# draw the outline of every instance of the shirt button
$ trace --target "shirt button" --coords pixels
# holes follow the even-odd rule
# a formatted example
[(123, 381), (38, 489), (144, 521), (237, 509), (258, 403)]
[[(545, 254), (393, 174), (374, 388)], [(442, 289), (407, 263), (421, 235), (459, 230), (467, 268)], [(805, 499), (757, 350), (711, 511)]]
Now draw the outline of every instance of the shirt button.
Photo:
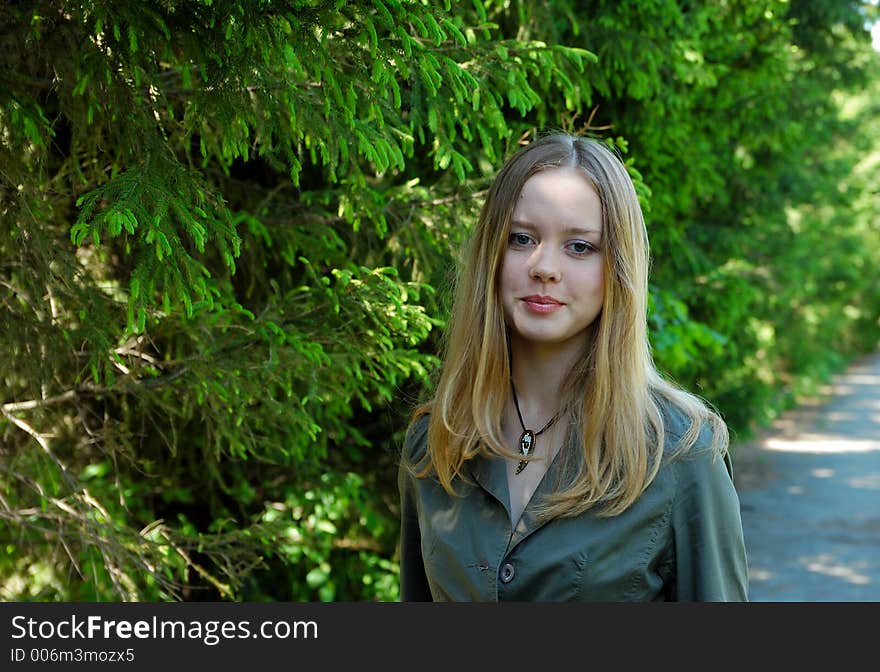
[(510, 563), (506, 563), (501, 567), (500, 574), (500, 579), (502, 583), (506, 584), (512, 581), (515, 575), (515, 570), (514, 566)]

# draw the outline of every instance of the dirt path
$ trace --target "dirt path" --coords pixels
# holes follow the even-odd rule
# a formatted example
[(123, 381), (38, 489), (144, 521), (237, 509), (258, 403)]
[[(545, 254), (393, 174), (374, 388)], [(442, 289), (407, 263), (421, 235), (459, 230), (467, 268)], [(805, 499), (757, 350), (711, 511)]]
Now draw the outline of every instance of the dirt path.
[(854, 363), (846, 372), (834, 378), (824, 399), (805, 404), (799, 409), (782, 415), (771, 429), (752, 442), (733, 445), (735, 480), (741, 501), (745, 539), (749, 558), (750, 596), (752, 601), (880, 601), (880, 353)]

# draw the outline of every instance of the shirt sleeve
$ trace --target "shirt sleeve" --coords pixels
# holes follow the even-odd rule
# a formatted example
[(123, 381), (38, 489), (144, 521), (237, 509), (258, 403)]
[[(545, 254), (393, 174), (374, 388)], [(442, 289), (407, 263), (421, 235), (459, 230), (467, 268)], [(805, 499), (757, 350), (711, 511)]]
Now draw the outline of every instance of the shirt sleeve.
[(677, 601), (692, 602), (748, 601), (748, 581), (747, 560), (742, 527), (739, 499), (733, 484), (731, 460), (729, 454), (713, 460), (713, 454), (698, 443), (690, 453), (677, 460), (678, 480), (672, 515), (675, 560), (674, 583), (670, 598)]
[(407, 602), (433, 601), (426, 575), (421, 550), (421, 534), (419, 525), (415, 477), (406, 466), (425, 454), (428, 420), (426, 415), (416, 421), (407, 431), (398, 474), (401, 514), (400, 545), (400, 601)]

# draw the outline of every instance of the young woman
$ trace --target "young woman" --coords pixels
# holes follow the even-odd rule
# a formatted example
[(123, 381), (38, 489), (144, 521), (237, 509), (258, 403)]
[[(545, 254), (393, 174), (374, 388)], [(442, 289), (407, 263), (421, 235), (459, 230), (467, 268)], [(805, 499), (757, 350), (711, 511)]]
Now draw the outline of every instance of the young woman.
[(406, 438), (399, 477), (401, 501), (401, 598), (405, 601), (654, 601), (730, 601), (747, 599), (747, 569), (738, 498), (733, 486), (726, 424), (696, 397), (660, 378), (651, 358), (646, 323), (649, 255), (645, 223), (631, 180), (615, 154), (597, 141), (556, 133), (532, 142), (504, 164), (489, 192), (462, 265), (448, 330), (442, 371), (433, 400), (416, 410)]

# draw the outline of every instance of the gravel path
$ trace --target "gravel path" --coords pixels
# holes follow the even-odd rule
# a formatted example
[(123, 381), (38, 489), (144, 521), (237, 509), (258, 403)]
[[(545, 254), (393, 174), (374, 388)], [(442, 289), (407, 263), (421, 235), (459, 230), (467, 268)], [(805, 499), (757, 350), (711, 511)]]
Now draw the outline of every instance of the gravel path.
[(880, 601), (880, 353), (856, 362), (844, 373), (834, 378), (823, 400), (805, 404), (799, 409), (782, 415), (771, 429), (754, 441), (733, 446), (735, 480), (741, 499), (744, 532), (749, 560), (750, 600), (758, 602), (847, 602)]

